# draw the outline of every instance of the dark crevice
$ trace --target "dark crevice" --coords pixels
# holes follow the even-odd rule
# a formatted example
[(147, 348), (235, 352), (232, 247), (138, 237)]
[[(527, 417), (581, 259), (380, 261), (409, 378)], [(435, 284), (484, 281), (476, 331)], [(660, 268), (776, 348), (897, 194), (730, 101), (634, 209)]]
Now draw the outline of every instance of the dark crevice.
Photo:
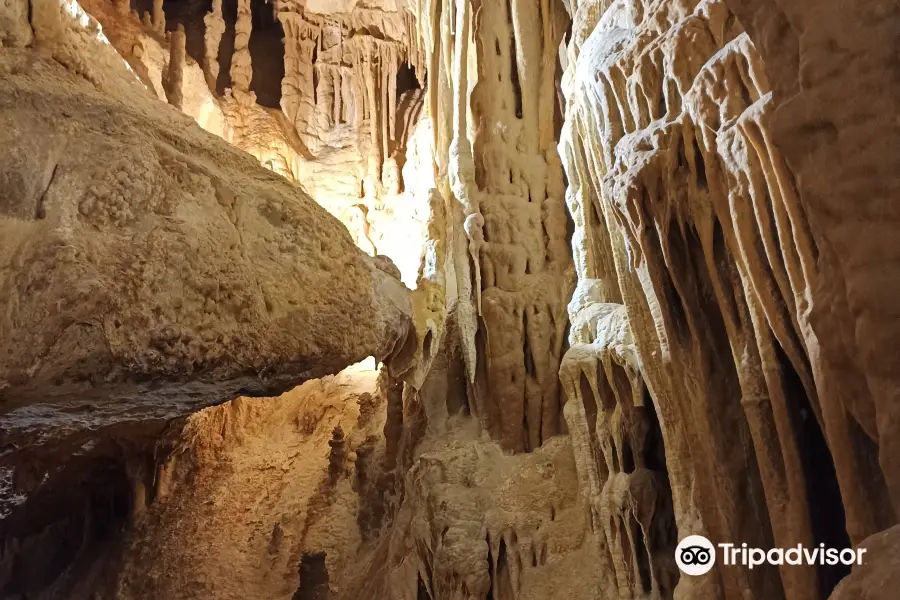
[(306, 553), (302, 556), (298, 571), (300, 579), (300, 584), (293, 596), (293, 600), (327, 600), (329, 596), (329, 576), (326, 564), (326, 552), (317, 552), (315, 553)]
[(281, 99), (281, 83), (284, 78), (284, 49), (282, 25), (275, 15), (273, 6), (261, 0), (254, 0), (251, 4), (252, 27), (249, 42), (249, 51), (251, 56), (252, 74), (250, 88), (256, 95), (257, 104), (271, 108), (279, 108)]
[(234, 49), (235, 26), (237, 18), (237, 0), (222, 0), (222, 14), (225, 25), (225, 28), (219, 45), (218, 54), (219, 70), (216, 82), (216, 91), (217, 95), (223, 95), (226, 89), (231, 87), (231, 82), (230, 71)]
[(45, 202), (45, 197), (53, 183), (58, 169), (58, 163), (53, 168), (48, 182), (43, 192), (38, 199), (35, 208), (35, 219), (40, 220), (45, 219), (46, 215)]
[(536, 371), (532, 354), (528, 341), (528, 318), (527, 311), (523, 311), (523, 348), (522, 346), (524, 364), (526, 375), (529, 377), (536, 377)]
[[(814, 545), (824, 544), (826, 548), (852, 548), (846, 529), (844, 508), (832, 456), (800, 379), (782, 348), (776, 344), (775, 349), (783, 375), (786, 396), (792, 400), (790, 404), (792, 427), (795, 433), (800, 451), (807, 490), (807, 499), (812, 528)], [(816, 566), (821, 598), (827, 598), (840, 580), (851, 571), (849, 566), (839, 564), (835, 566), (821, 565)]]
[(694, 160), (695, 164), (698, 188), (702, 190), (708, 189), (708, 183), (705, 162), (703, 156), (696, 138), (694, 137), (693, 142)]
[(417, 589), (416, 600), (431, 600), (431, 598), (427, 588), (420, 574), (418, 578)]
[(648, 422), (648, 432), (644, 440), (643, 457), (646, 468), (664, 475), (668, 478), (665, 449), (660, 424), (656, 413), (654, 404), (648, 391), (644, 390), (643, 394), (644, 410), (644, 415)]
[(414, 67), (402, 62), (398, 68), (396, 78), (396, 97), (398, 100), (407, 92), (414, 90), (421, 89)]
[(432, 355), (432, 351), (433, 337), (432, 330), (429, 329), (427, 332), (423, 341), (423, 354), (426, 359), (430, 359)]
[[(688, 258), (685, 254), (683, 240), (679, 234), (677, 223), (673, 222), (669, 226), (667, 240), (669, 264), (667, 269), (665, 264), (660, 266), (660, 274), (663, 296), (660, 301), (668, 307), (668, 314), (670, 323), (678, 340), (687, 340), (690, 335), (685, 304), (672, 279), (672, 273), (676, 273), (680, 277), (690, 276), (688, 269)], [(651, 240), (653, 255), (663, 257), (657, 235), (651, 231), (647, 238)]]
[(622, 455), (622, 471), (627, 474), (633, 473), (635, 469), (635, 462), (633, 452), (630, 444), (626, 442), (623, 444)]
[[(76, 457), (69, 463), (54, 472), (37, 471), (35, 485), (21, 484), (28, 495), (28, 501), (15, 507), (0, 522), (0, 598), (73, 598), (74, 588), (85, 583), (79, 579), (79, 574), (87, 572), (89, 566), (107, 563), (114, 569), (116, 557), (121, 550), (119, 543), (121, 532), (125, 528), (132, 505), (131, 488), (123, 457)], [(90, 578), (103, 575), (93, 570)], [(91, 584), (103, 585), (99, 580)]]
[[(580, 392), (585, 413), (589, 437), (592, 443), (592, 448), (597, 448), (598, 442), (597, 438), (596, 425), (598, 413), (598, 405), (586, 376), (582, 372), (579, 379)], [(601, 468), (601, 472), (605, 470), (605, 464), (602, 460), (598, 460), (598, 464)]]
[(634, 518), (629, 518), (632, 535), (635, 541), (635, 554), (637, 561), (637, 565), (641, 588), (644, 593), (650, 593), (652, 586), (652, 577), (650, 565), (650, 559), (641, 528)]
[(523, 111), (522, 92), (520, 84), (519, 76), (516, 57), (515, 45), (514, 41), (511, 41), (510, 63), (510, 78), (513, 90), (513, 95), (515, 103), (515, 116), (519, 119), (523, 118)]
[(686, 156), (684, 139), (682, 136), (678, 136), (676, 143), (676, 149), (677, 167), (682, 170), (689, 171), (689, 164)]

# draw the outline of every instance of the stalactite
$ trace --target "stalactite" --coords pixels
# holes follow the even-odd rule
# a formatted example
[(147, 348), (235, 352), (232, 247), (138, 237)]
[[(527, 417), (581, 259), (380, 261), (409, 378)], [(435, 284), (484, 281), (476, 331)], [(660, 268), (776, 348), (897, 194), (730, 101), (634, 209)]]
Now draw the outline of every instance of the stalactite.
[[(819, 513), (846, 511), (847, 529), (856, 540), (875, 530), (872, 507), (884, 504), (874, 486), (867, 487), (849, 465), (853, 450), (846, 411), (838, 407), (841, 390), (833, 388), (808, 317), (817, 284), (815, 247), (789, 168), (771, 141), (773, 101), (765, 68), (754, 47), (722, 1), (708, 1), (684, 16), (662, 4), (641, 17), (653, 34), (622, 37), (622, 51), (610, 55), (598, 35), (575, 34), (569, 47), (570, 67), (563, 79), (568, 102), (561, 146), (570, 183), (567, 199), (576, 225), (576, 265), (583, 294), (591, 289), (598, 302), (624, 306), (640, 371), (658, 415), (665, 446), (675, 519), (681, 537), (694, 533), (780, 547), (810, 546), (826, 538), (845, 545), (842, 522), (822, 523)], [(805, 568), (781, 569), (781, 582), (737, 570), (721, 572), (723, 597), (812, 598), (829, 589), (830, 576)], [(570, 304), (572, 349), (566, 355), (561, 372), (569, 398), (566, 413), (572, 433), (584, 427), (588, 389), (596, 396), (597, 385), (578, 386), (578, 367), (599, 351), (582, 347), (578, 338), (593, 327), (575, 328), (591, 317), (590, 303)], [(588, 453), (578, 462), (588, 498), (610, 465), (593, 466)], [(576, 32), (612, 26), (617, 8), (601, 6), (609, 15), (582, 14)], [(753, 507), (738, 517), (717, 510), (724, 505)], [(693, 589), (692, 597), (722, 597), (714, 589)], [(624, 543), (625, 525), (605, 536)], [(698, 455), (690, 446), (695, 439), (705, 439), (704, 452)], [(734, 453), (734, 440), (742, 440), (742, 452)], [(841, 499), (835, 498), (832, 485), (841, 489)], [(826, 437), (830, 453), (819, 450)], [(621, 580), (633, 590), (635, 579)], [(578, 436), (589, 449), (588, 435)]]

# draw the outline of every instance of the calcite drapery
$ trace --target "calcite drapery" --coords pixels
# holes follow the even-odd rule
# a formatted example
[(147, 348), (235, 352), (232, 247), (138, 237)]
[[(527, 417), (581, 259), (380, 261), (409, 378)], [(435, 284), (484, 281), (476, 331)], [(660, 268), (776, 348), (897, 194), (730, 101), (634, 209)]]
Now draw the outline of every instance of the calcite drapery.
[(448, 199), (456, 293), (455, 308), (471, 385), (471, 407), (486, 429), (511, 451), (534, 450), (545, 440), (560, 432), (560, 393), (557, 375), (566, 325), (565, 303), (570, 289), (571, 262), (568, 250), (562, 167), (554, 143), (559, 111), (554, 87), (559, 70), (556, 51), (565, 33), (566, 17), (560, 4), (543, 1), (479, 4), (477, 9), (467, 1), (445, 3), (419, 2), (414, 9), (420, 40), (428, 58), (430, 87), (429, 110), (435, 121), (435, 146), (439, 191)]
[[(584, 409), (566, 409), (575, 417), (601, 402), (603, 384), (577, 385), (586, 354), (602, 361), (607, 346), (583, 348), (575, 325), (590, 318), (591, 305), (623, 304), (643, 379), (659, 418), (679, 537), (699, 532), (718, 542), (737, 540), (762, 547), (824, 544), (841, 548), (891, 522), (882, 476), (872, 461), (872, 433), (864, 415), (855, 414), (836, 382), (830, 357), (823, 356), (810, 315), (812, 306), (828, 301), (816, 263), (820, 255), (793, 173), (771, 138), (774, 101), (765, 64), (725, 2), (708, 0), (659, 3), (577, 2), (564, 86), (567, 96), (566, 123), (560, 145), (570, 183), (567, 197), (576, 225), (574, 251), (580, 287), (590, 287), (599, 303), (586, 303), (573, 313), (572, 347), (560, 375), (569, 382), (570, 397)], [(683, 578), (680, 585), (697, 597), (816, 598), (830, 590), (843, 571), (785, 566), (780, 578), (740, 569), (720, 569), (721, 592), (707, 581)], [(585, 494), (589, 499), (603, 470), (586, 457), (579, 465)], [(575, 420), (569, 426), (597, 436), (602, 444), (601, 420), (586, 428)], [(607, 370), (599, 376), (617, 389)]]
[(382, 183), (385, 163), (404, 142), (397, 137), (397, 115), (400, 103), (397, 93), (397, 79), (401, 62), (414, 67), (420, 86), (424, 81), (423, 59), (413, 39), (414, 35), (410, 14), (405, 11), (388, 12), (379, 10), (359, 8), (348, 14), (322, 15), (287, 9), (277, 12), (285, 33), (285, 77), (282, 83), (282, 107), (285, 115), (313, 154), (318, 154), (326, 139), (323, 133), (347, 123), (357, 129), (368, 123), (368, 138), (366, 162), (367, 194), (377, 194), (375, 186)]
[[(398, 7), (370, 8), (359, 7), (347, 12), (321, 13), (289, 3), (277, 3), (271, 7), (283, 36), (284, 66), (279, 110), (259, 106), (253, 93), (243, 84), (251, 82), (246, 73), (253, 55), (242, 45), (251, 25), (238, 13), (235, 53), (232, 59), (233, 83), (220, 102), (231, 126), (229, 141), (257, 157), (262, 164), (301, 185), (307, 193), (346, 224), (360, 246), (372, 255), (384, 252), (401, 265), (405, 283), (415, 285), (416, 266), (408, 263), (419, 258), (418, 233), (402, 227), (397, 221), (427, 204), (427, 193), (407, 193), (403, 173), (409, 143), (422, 114), (423, 58), (414, 39), (414, 29), (410, 13)], [(216, 6), (206, 18), (213, 26), (206, 32), (207, 62), (212, 64), (223, 26)]]
[[(235, 129), (231, 139), (270, 169), (300, 182), (350, 226), (358, 245), (373, 254), (398, 252), (385, 221), (399, 219), (427, 228), (424, 258), (413, 299), (421, 360), (406, 382), (391, 381), (381, 461), (373, 460), (375, 443), (333, 438), (332, 468), (321, 490), (327, 497), (356, 446), (360, 462), (386, 466), (360, 518), (360, 534), (370, 540), (406, 493), (395, 529), (373, 550), (370, 588), (345, 597), (542, 598), (561, 591), (583, 598), (818, 598), (826, 596), (843, 569), (718, 569), (705, 578), (679, 580), (671, 559), (674, 541), (689, 533), (764, 546), (869, 544), (883, 554), (892, 535), (867, 536), (897, 521), (887, 490), (899, 481), (889, 461), (896, 441), (896, 357), (891, 344), (896, 327), (892, 193), (897, 156), (884, 141), (897, 128), (893, 41), (899, 15), (884, 1), (786, 0), (600, 0), (410, 3), (417, 22), (396, 2), (310, 0), (303, 5), (267, 4), (289, 39), (282, 111), (251, 94), (266, 64), (245, 37), (264, 34), (242, 5), (231, 92), (220, 99)], [(883, 587), (891, 561), (875, 560), (841, 584), (840, 597)], [(574, 231), (560, 224), (563, 177), (552, 146), (564, 117), (562, 145)], [(570, 232), (578, 285), (568, 308), (569, 347), (564, 308), (572, 282), (568, 258), (553, 259)], [(318, 552), (300, 561), (301, 580), (312, 580), (335, 560)], [(219, 52), (217, 25), (233, 18), (212, 7), (205, 56)], [(279, 522), (263, 531), (272, 557), (292, 531)], [(565, 115), (556, 109), (557, 60), (564, 68)], [(119, 51), (128, 58), (160, 52), (149, 42)], [(573, 23), (562, 53), (556, 53), (567, 24), (559, 6), (567, 7)], [(560, 423), (556, 366), (568, 399)], [(407, 172), (424, 174), (404, 203), (394, 201), (411, 186)], [(136, 68), (138, 74), (158, 85), (160, 71)], [(171, 475), (159, 472), (159, 488), (166, 491)], [(434, 145), (437, 186), (429, 182)], [(2, 41), (24, 39), (17, 26)], [(253, 79), (239, 68), (253, 58)], [(20, 8), (11, 17), (17, 25), (29, 12)], [(485, 432), (517, 454), (504, 454)], [(53, 214), (38, 200), (34, 215)], [(396, 270), (380, 257), (375, 262), (387, 273)], [(141, 477), (129, 471), (139, 499)], [(564, 498), (566, 517), (550, 497)], [(463, 409), (481, 419), (480, 433)]]

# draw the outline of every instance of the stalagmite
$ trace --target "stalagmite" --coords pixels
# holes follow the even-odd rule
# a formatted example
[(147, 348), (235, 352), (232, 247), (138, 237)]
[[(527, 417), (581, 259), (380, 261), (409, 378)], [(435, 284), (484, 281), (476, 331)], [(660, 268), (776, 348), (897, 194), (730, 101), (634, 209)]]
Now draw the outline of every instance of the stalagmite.
[(225, 22), (222, 13), (222, 0), (213, 0), (212, 5), (212, 10), (204, 16), (205, 33), (204, 38), (205, 57), (204, 72), (207, 78), (207, 84), (211, 89), (215, 89), (219, 71), (219, 48), (221, 40), (226, 28)]
[(232, 90), (239, 94), (248, 93), (250, 89), (250, 84), (252, 77), (252, 68), (249, 44), (252, 26), (251, 11), (251, 0), (238, 0), (237, 7), (237, 18), (235, 26), (234, 43), (230, 73)]
[(165, 73), (165, 91), (168, 102), (177, 108), (181, 109), (183, 104), (183, 83), (185, 59), (185, 50), (186, 38), (183, 25), (179, 24), (177, 28), (168, 35), (169, 39), (169, 61)]
[[(443, 600), (848, 600), (896, 600), (900, 472), (891, 463), (900, 438), (896, 336), (898, 189), (896, 39), (900, 15), (883, 0), (246, 0), (199, 2), (96, 0), (0, 0), (0, 187), (0, 598)], [(721, 553), (706, 575), (690, 575), (678, 548), (690, 534), (748, 549), (834, 549), (861, 559), (818, 564), (725, 564)]]
[(152, 27), (159, 33), (164, 34), (166, 30), (166, 18), (163, 9), (163, 0), (153, 0), (152, 11)]

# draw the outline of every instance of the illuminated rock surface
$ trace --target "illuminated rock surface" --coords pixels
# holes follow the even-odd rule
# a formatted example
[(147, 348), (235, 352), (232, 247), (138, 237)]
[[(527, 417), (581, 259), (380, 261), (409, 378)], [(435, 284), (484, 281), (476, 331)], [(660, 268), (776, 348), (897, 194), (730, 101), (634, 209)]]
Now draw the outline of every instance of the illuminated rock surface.
[[(5, 0), (0, 13), (0, 255), (0, 596), (79, 598), (279, 598), (298, 600), (535, 600), (556, 597), (604, 600), (812, 600), (821, 598), (893, 600), (900, 472), (893, 466), (900, 401), (897, 303), (900, 94), (895, 41), (900, 15), (892, 1), (780, 0), (282, 0), (138, 1)], [(756, 547), (865, 547), (866, 563), (858, 567), (724, 567), (698, 578), (680, 574), (673, 557), (677, 542), (690, 534)], [(368, 364), (327, 376), (371, 355)]]

